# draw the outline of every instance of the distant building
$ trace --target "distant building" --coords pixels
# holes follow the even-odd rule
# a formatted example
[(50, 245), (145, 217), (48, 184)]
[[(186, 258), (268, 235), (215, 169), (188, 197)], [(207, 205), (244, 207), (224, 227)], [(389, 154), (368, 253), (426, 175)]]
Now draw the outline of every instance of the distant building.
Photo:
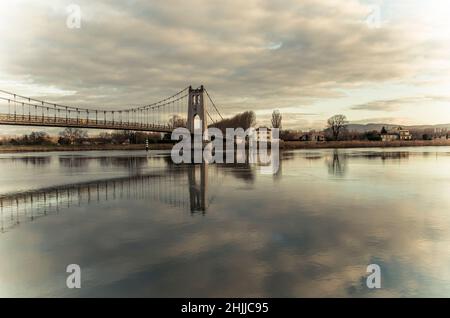
[(307, 141), (309, 140), (309, 136), (306, 132), (305, 134), (302, 134), (299, 138), (300, 141)]
[(387, 141), (404, 140), (412, 140), (412, 136), (409, 130), (398, 127), (394, 129), (387, 131), (384, 126), (381, 132), (381, 140), (387, 142)]
[(324, 133), (322, 132), (313, 132), (310, 136), (311, 141), (319, 142), (323, 142), (326, 141), (326, 138)]
[(310, 132), (302, 134), (299, 139), (301, 141), (309, 141), (318, 142), (322, 142), (326, 141), (325, 133), (321, 132), (310, 131)]
[(400, 126), (399, 128), (398, 126), (397, 131), (399, 135), (399, 139), (402, 140), (412, 140), (412, 136), (409, 130), (405, 129), (402, 129)]
[(399, 136), (396, 134), (387, 133), (385, 134), (381, 134), (381, 138), (383, 142), (394, 141), (399, 139)]
[(267, 127), (259, 127), (255, 129), (256, 135), (256, 140), (259, 141), (265, 141), (270, 142), (272, 139), (272, 129)]
[(448, 130), (447, 128), (435, 128), (434, 133), (434, 139), (441, 140), (445, 140), (449, 139), (449, 135)]

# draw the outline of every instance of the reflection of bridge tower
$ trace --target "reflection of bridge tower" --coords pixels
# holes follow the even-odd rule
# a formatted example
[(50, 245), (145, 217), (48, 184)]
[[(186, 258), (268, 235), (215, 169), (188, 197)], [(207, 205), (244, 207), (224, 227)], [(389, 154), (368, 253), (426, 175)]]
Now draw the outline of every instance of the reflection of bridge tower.
[(198, 165), (193, 165), (189, 167), (188, 173), (189, 185), (190, 207), (191, 212), (205, 212), (206, 208), (206, 199), (207, 177), (207, 167), (205, 163)]
[(203, 84), (200, 88), (196, 89), (192, 89), (192, 87), (189, 87), (188, 109), (187, 128), (193, 135), (195, 128), (195, 119), (197, 115), (200, 121), (201, 120), (201, 128), (202, 133), (206, 131), (207, 128), (206, 117), (205, 92), (204, 91)]
[[(70, 184), (15, 193), (0, 195), (0, 234), (22, 223), (29, 221), (34, 221), (42, 217), (53, 214), (57, 214), (65, 209), (76, 206), (87, 205), (97, 202), (116, 200), (153, 200), (171, 206), (181, 208), (192, 213), (199, 212), (205, 213), (212, 199), (207, 197), (206, 191), (208, 174), (208, 166), (204, 163), (197, 165), (187, 165), (185, 169), (168, 169), (164, 174), (133, 175), (135, 176), (92, 181), (82, 183)], [(213, 181), (212, 186), (216, 185)]]

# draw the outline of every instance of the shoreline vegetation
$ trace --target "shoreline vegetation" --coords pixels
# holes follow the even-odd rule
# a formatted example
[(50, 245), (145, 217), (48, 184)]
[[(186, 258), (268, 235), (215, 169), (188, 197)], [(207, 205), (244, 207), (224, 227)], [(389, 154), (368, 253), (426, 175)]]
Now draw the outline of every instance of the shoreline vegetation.
[[(51, 152), (68, 151), (66, 152), (75, 151), (100, 151), (123, 150), (145, 150), (145, 144), (108, 144), (104, 145), (17, 145), (19, 146), (11, 145), (0, 145), (0, 153), (12, 153), (35, 152)], [(159, 144), (149, 144), (149, 150), (168, 150), (172, 149), (173, 144), (169, 143), (161, 143)]]
[[(373, 124), (365, 130), (352, 129), (345, 115), (334, 115), (327, 120), (326, 128), (320, 131), (312, 130), (305, 132), (301, 130), (281, 129), (282, 115), (277, 109), (272, 112), (271, 128), (262, 126), (256, 128), (257, 138), (262, 134), (266, 134), (272, 129), (279, 129), (279, 147), (286, 150), (297, 149), (377, 148), (414, 147), (437, 146), (450, 146), (449, 129), (444, 127), (408, 129), (393, 125), (384, 125), (379, 129), (373, 125), (381, 126), (383, 124)], [(56, 135), (51, 136), (45, 131), (33, 131), (22, 136), (0, 137), (0, 153), (36, 152), (83, 151), (146, 150), (146, 143), (149, 150), (171, 150), (176, 141), (172, 141), (170, 133), (143, 132), (127, 130), (108, 132), (104, 131), (96, 135), (89, 136), (86, 129), (67, 127)], [(241, 127), (244, 131), (257, 125), (255, 112), (251, 111), (245, 111), (210, 125), (224, 133), (226, 129), (233, 127)], [(168, 123), (172, 127), (186, 127), (186, 120), (175, 114)]]
[[(280, 149), (290, 150), (299, 149), (321, 149), (354, 148), (385, 148), (408, 147), (443, 146), (450, 146), (450, 140), (431, 140), (395, 141), (356, 141), (331, 141), (319, 142), (297, 141), (280, 141)], [(100, 151), (123, 150), (145, 150), (145, 144), (105, 144), (103, 145), (0, 145), (0, 153), (44, 152), (73, 151)], [(171, 150), (174, 143), (157, 143), (155, 144), (149, 144), (149, 150)]]
[(342, 148), (385, 148), (408, 147), (442, 146), (450, 146), (450, 139), (448, 140), (421, 140), (403, 141), (399, 140), (393, 141), (362, 141), (358, 140), (348, 141), (336, 141), (314, 142), (290, 141), (285, 141), (280, 143), (280, 148), (285, 149), (325, 149), (329, 148), (333, 149)]

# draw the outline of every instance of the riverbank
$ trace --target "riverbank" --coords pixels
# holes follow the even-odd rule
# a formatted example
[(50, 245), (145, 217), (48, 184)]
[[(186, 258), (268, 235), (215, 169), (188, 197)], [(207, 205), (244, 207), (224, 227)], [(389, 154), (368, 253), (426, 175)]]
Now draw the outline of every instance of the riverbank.
[[(344, 148), (395, 147), (413, 147), (436, 146), (450, 146), (450, 140), (439, 140), (421, 141), (393, 141), (389, 142), (373, 141), (340, 141), (318, 142), (285, 141), (280, 143), (280, 149), (309, 149)], [(0, 146), (0, 153), (42, 152), (63, 151), (86, 151), (121, 150), (144, 150), (145, 146), (141, 144), (132, 144), (128, 145), (88, 145), (66, 146), (57, 145), (39, 146), (32, 145), (28, 146), (18, 146), (4, 145)], [(171, 150), (173, 146), (172, 142), (163, 144), (149, 144), (149, 150)]]
[[(119, 150), (145, 150), (145, 145), (140, 144), (118, 145), (114, 145), (79, 145), (73, 146), (63, 145), (46, 145), (38, 146), (34, 145), (26, 146), (20, 146), (0, 145), (0, 153), (10, 153), (33, 152), (44, 152), (67, 151), (96, 151)], [(168, 143), (166, 144), (149, 144), (149, 150), (169, 150), (173, 148), (173, 144)]]
[(317, 142), (288, 141), (280, 143), (280, 148), (285, 149), (310, 149), (333, 148), (369, 148), (377, 147), (375, 148), (392, 147), (413, 147), (436, 146), (450, 146), (450, 140), (425, 140), (403, 141), (392, 141), (388, 142), (378, 141), (339, 141)]

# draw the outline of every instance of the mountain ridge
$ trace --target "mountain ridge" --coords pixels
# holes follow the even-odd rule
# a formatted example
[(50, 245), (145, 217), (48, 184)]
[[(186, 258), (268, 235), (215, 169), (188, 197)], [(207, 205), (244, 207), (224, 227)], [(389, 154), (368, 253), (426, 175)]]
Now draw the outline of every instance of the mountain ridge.
[(361, 124), (353, 123), (349, 123), (346, 128), (350, 131), (362, 132), (375, 131), (373, 130), (380, 131), (384, 127), (387, 129), (392, 129), (398, 127), (400, 127), (411, 130), (415, 130), (436, 129), (446, 129), (450, 130), (450, 124), (422, 125), (403, 125), (395, 124), (375, 123)]

